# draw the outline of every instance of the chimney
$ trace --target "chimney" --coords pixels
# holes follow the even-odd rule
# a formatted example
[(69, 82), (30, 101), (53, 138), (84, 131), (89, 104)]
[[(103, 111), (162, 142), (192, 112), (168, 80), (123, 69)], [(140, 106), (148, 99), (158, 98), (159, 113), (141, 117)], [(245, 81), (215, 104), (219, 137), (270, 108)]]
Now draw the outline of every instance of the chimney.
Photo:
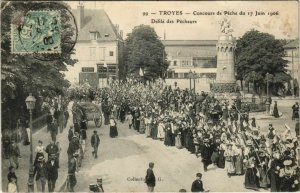
[(81, 29), (83, 25), (84, 15), (84, 5), (82, 3), (78, 3), (80, 4), (77, 6), (77, 12), (78, 10), (77, 17), (77, 23), (79, 31)]

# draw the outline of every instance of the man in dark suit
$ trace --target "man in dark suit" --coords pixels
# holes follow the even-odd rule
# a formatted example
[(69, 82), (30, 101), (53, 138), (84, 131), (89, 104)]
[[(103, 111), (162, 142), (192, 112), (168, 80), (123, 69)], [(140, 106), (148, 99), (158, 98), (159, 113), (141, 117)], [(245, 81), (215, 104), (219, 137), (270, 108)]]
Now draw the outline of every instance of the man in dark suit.
[(145, 180), (146, 185), (147, 183), (148, 188), (148, 192), (154, 192), (154, 188), (156, 184), (156, 179), (153, 171), (154, 165), (154, 163), (152, 162), (149, 163), (149, 168), (147, 170)]
[(70, 128), (68, 132), (68, 137), (69, 143), (71, 141), (74, 135), (74, 127), (72, 126), (70, 126)]
[(45, 163), (45, 159), (44, 156), (40, 156), (38, 159), (38, 163), (35, 165), (34, 170), (34, 176), (36, 176), (37, 193), (38, 192), (45, 192), (45, 187), (47, 180), (48, 176), (48, 172), (47, 167)]
[(56, 156), (56, 158), (55, 158), (59, 166), (59, 156), (60, 150), (57, 144), (58, 142), (56, 143), (52, 141), (51, 140), (49, 146), (48, 144), (45, 151), (48, 155), (48, 160), (50, 159), (50, 155), (55, 154)]
[(205, 138), (203, 142), (204, 142), (204, 145), (202, 147), (201, 155), (202, 157), (202, 161), (204, 166), (204, 170), (206, 173), (208, 165), (212, 163), (211, 158), (212, 152), (212, 148), (210, 144), (209, 143), (209, 139)]
[(192, 183), (191, 192), (204, 192), (203, 185), (201, 178), (202, 178), (202, 174), (201, 173), (197, 173), (196, 176), (196, 180)]
[(72, 158), (74, 153), (78, 151), (80, 147), (79, 140), (77, 136), (78, 135), (73, 134), (75, 135), (73, 136), (71, 141), (69, 142), (69, 146), (67, 151), (68, 157), (68, 163), (70, 163), (70, 161)]
[(58, 133), (58, 124), (56, 119), (54, 119), (50, 126), (50, 132), (52, 141), (56, 142), (56, 137)]
[(72, 159), (71, 159), (69, 164), (68, 167), (68, 176), (69, 182), (68, 191), (70, 192), (74, 192), (74, 188), (77, 183), (76, 174), (75, 172), (77, 171), (78, 173), (77, 160), (77, 159), (79, 155), (78, 153), (74, 153)]
[(47, 164), (48, 174), (48, 191), (50, 192), (54, 192), (55, 188), (55, 184), (58, 177), (58, 170), (59, 166), (57, 160), (56, 161), (56, 156), (55, 154), (51, 154), (49, 159), (46, 164)]
[(98, 135), (96, 130), (95, 130), (93, 135), (91, 137), (91, 145), (93, 148), (94, 149), (92, 153), (95, 159), (96, 157), (97, 159), (97, 155), (98, 147), (100, 143), (100, 139)]

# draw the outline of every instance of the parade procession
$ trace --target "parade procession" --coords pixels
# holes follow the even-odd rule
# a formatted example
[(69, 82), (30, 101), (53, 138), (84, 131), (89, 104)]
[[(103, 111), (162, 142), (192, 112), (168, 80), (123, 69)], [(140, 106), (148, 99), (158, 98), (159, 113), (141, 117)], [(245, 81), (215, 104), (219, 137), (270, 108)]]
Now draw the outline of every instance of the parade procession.
[(299, 109), (299, 53), (298, 20), (291, 16), (298, 15), (297, 2), (260, 2), (256, 1), (234, 2), (173, 2), (87, 1), (45, 1), (41, 2), (27, 1), (2, 1), (1, 9), (1, 191), (10, 193), (27, 192), (181, 192), (300, 192), (300, 132)]

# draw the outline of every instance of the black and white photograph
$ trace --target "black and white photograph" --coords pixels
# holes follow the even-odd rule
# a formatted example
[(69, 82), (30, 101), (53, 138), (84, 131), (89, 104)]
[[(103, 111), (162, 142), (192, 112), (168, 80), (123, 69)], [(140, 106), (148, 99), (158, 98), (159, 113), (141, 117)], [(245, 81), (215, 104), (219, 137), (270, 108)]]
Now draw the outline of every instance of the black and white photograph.
[(30, 193), (63, 192), (224, 192), (300, 192), (299, 65), (299, 1), (31, 1), (10, 1), (2, 0), (1, 6), (1, 192), (11, 193), (26, 192)]

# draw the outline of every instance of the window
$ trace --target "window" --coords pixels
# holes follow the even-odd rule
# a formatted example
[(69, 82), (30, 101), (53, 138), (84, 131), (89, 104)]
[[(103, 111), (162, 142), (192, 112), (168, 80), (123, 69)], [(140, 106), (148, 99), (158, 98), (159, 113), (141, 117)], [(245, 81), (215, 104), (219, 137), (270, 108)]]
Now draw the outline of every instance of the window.
[(173, 63), (174, 66), (177, 66), (177, 62), (176, 59)]
[(181, 60), (181, 66), (187, 66), (191, 65), (191, 61), (187, 60), (183, 60), (182, 62)]
[(109, 56), (113, 56), (114, 54), (113, 50), (112, 52), (111, 50), (109, 53)]
[(100, 36), (99, 33), (100, 32), (90, 32), (90, 40), (98, 40)]
[(109, 37), (109, 34), (105, 34), (105, 37)]
[(94, 67), (82, 67), (82, 72), (94, 72)]
[(96, 48), (95, 47), (91, 47), (89, 48), (90, 52), (90, 57), (93, 57), (93, 59), (96, 55)]
[(105, 48), (101, 47), (99, 47), (99, 60), (105, 60)]

